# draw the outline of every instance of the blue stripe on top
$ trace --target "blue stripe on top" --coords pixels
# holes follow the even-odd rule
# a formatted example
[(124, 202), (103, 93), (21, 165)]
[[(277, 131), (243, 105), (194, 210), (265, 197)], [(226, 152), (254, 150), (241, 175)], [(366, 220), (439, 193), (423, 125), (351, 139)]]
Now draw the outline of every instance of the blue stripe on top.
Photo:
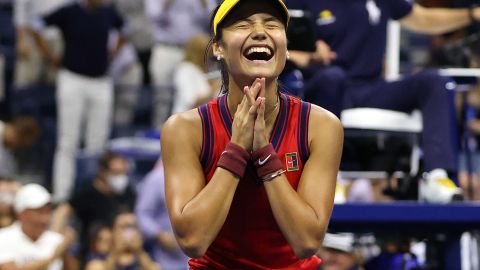
[(203, 133), (202, 144), (202, 148), (200, 156), (200, 160), (203, 168), (207, 171), (211, 167), (212, 163), (213, 150), (214, 142), (214, 137), (213, 139), (214, 134), (210, 112), (208, 107), (208, 103), (199, 107), (198, 110), (202, 121)]
[(220, 113), (222, 123), (226, 131), (229, 138), (231, 138), (232, 123), (233, 121), (232, 117), (230, 114), (228, 107), (227, 99), (227, 95), (222, 95), (224, 96), (219, 97), (219, 103), (218, 101)]
[(274, 126), (273, 134), (270, 140), (276, 151), (278, 151), (280, 146), (280, 142), (281, 142), (285, 134), (287, 127), (288, 118), (288, 114), (290, 109), (290, 102), (288, 96), (282, 93), (280, 93), (280, 111), (275, 123)]
[(301, 108), (299, 116), (298, 127), (299, 133), (297, 138), (298, 138), (299, 155), (303, 165), (306, 161), (307, 160), (309, 155), (308, 138), (308, 124), (311, 107), (311, 104), (303, 101), (301, 101)]

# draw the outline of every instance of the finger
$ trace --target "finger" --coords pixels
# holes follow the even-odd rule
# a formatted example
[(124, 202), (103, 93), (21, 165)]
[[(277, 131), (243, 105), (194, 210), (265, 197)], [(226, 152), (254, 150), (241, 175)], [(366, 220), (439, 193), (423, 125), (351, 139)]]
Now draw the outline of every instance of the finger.
[[(262, 85), (257, 85), (262, 82), (260, 78), (256, 78), (254, 82), (252, 84), (250, 88), (252, 89), (251, 93), (254, 100), (258, 97), (261, 86)], [(254, 103), (253, 101), (252, 104)]]
[(257, 98), (254, 104), (250, 107), (249, 112), (250, 116), (253, 117), (251, 116), (255, 117), (256, 115), (257, 110), (260, 105), (261, 101), (264, 98), (260, 97), (258, 98)]
[(266, 81), (265, 77), (262, 77), (260, 80), (260, 87), (259, 96), (261, 97), (265, 97), (266, 92), (266, 88), (265, 87)]
[(265, 107), (265, 98), (262, 98), (261, 102), (257, 110), (257, 120), (266, 120), (264, 119)]
[(244, 95), (241, 102), (237, 107), (236, 111), (236, 115), (238, 113), (240, 113), (246, 109), (244, 108), (248, 106), (244, 105), (249, 101), (247, 101), (247, 97), (248, 96)]
[(252, 87), (245, 86), (244, 89), (244, 93), (247, 98), (249, 105), (251, 105), (255, 103), (255, 98), (253, 92), (256, 85), (257, 84), (253, 84)]

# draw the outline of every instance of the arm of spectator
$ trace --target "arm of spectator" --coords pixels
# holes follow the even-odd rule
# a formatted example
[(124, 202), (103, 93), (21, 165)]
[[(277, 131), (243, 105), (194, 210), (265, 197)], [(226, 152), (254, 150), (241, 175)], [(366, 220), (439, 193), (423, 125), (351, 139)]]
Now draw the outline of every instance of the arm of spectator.
[(49, 61), (53, 66), (58, 67), (60, 66), (60, 59), (57, 57), (51, 52), (42, 36), (38, 31), (34, 30), (31, 31), (31, 32), (36, 44), (40, 51), (47, 61)]
[[(470, 16), (469, 9), (465, 8), (452, 9), (446, 8), (425, 8), (418, 4), (414, 4), (411, 12), (407, 16), (400, 20), (401, 25), (412, 31), (428, 34), (442, 34), (467, 26), (472, 22)], [(472, 15), (476, 21), (480, 21), (480, 8), (473, 8)]]
[(330, 47), (327, 43), (322, 40), (318, 40), (316, 43), (316, 48), (315, 52), (297, 51), (293, 50), (289, 52), (290, 56), (289, 60), (293, 62), (297, 67), (302, 68), (306, 68), (311, 65), (315, 64), (330, 65), (332, 61), (337, 58), (337, 54), (333, 51), (332, 51)]
[(71, 217), (73, 213), (73, 209), (69, 203), (61, 203), (55, 210), (53, 214), (52, 219), (51, 228), (53, 231), (60, 232), (65, 228), (70, 217)]
[(156, 235), (156, 239), (162, 248), (168, 251), (174, 251), (179, 250), (180, 247), (178, 245), (174, 235), (172, 232), (160, 232)]
[(28, 23), (30, 13), (29, 11), (31, 8), (28, 3), (32, 1), (24, 0), (17, 0), (13, 2), (14, 4), (14, 23), (16, 30), (16, 49), (17, 55), (21, 58), (27, 58), (29, 53), (27, 43), (27, 38), (29, 34)]
[(152, 260), (148, 254), (143, 249), (138, 255), (138, 259), (141, 269), (146, 270), (161, 270), (160, 266)]
[(29, 34), (29, 30), (27, 28), (23, 27), (17, 27), (16, 30), (16, 36), (17, 40), (16, 46), (17, 54), (21, 59), (25, 59), (29, 57), (29, 49), (27, 43), (27, 38)]
[(154, 262), (143, 248), (143, 241), (139, 231), (136, 231), (131, 240), (129, 244), (131, 249), (135, 254), (136, 255), (141, 269), (146, 270), (160, 270), (159, 266)]
[(123, 35), (119, 35), (117, 42), (112, 52), (112, 59), (117, 57), (117, 56), (123, 47), (127, 42), (127, 37)]

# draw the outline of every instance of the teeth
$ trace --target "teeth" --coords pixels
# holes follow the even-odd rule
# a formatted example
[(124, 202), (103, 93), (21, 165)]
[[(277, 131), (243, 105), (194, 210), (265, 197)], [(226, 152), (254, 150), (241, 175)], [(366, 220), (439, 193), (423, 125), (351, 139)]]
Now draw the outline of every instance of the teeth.
[(269, 54), (267, 55), (271, 55), (271, 52), (269, 48), (265, 47), (252, 47), (248, 50), (247, 54), (250, 54), (255, 52), (257, 53), (261, 53), (263, 52)]

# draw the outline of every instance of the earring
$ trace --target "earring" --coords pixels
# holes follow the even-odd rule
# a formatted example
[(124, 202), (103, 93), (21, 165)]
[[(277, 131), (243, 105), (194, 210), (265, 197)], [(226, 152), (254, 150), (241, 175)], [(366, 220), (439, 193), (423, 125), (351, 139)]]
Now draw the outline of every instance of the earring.
[(290, 58), (290, 54), (288, 50), (286, 53), (286, 57), (288, 61)]
[(216, 59), (219, 61), (223, 58), (219, 55), (217, 55)]

